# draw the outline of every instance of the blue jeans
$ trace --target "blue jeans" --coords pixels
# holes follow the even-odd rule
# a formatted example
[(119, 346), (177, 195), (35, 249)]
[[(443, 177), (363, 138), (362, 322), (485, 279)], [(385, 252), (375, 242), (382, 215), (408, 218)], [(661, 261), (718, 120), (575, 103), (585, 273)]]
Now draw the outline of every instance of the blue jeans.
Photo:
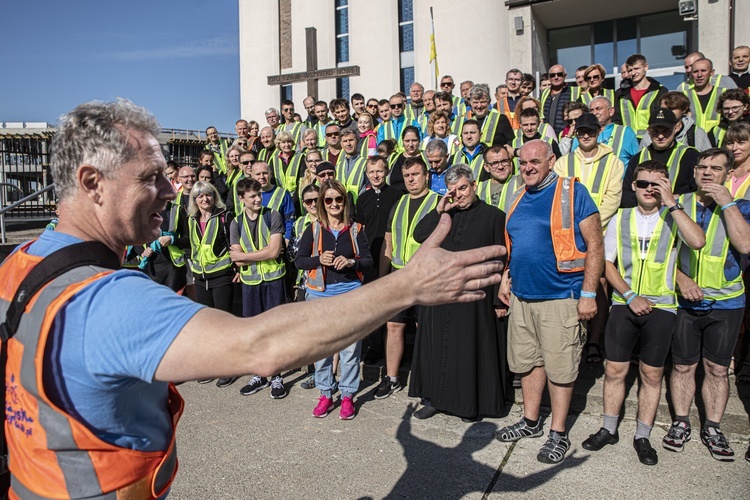
[[(361, 351), (361, 341), (358, 341), (339, 352), (340, 360), (339, 364), (341, 373), (341, 378), (338, 385), (342, 397), (353, 397), (359, 388), (359, 383)], [(315, 362), (315, 382), (316, 386), (324, 396), (331, 398), (333, 390), (334, 375), (332, 370), (333, 360), (333, 355), (322, 360)], [(317, 300), (321, 298), (308, 293), (305, 300)]]

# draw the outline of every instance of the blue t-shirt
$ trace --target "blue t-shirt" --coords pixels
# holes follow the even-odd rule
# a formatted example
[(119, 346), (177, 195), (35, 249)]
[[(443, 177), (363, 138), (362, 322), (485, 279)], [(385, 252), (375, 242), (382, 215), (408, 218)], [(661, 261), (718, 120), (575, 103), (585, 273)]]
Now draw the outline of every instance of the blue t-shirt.
[(445, 180), (445, 175), (448, 169), (446, 169), (439, 173), (433, 170), (429, 170), (430, 190), (435, 192), (442, 196), (446, 194), (448, 190)]
[[(51, 366), (43, 372), (45, 388), (51, 400), (105, 441), (122, 447), (145, 451), (166, 450), (172, 435), (171, 420), (167, 407), (168, 383), (154, 381), (155, 371), (171, 343), (184, 326), (203, 306), (176, 294), (168, 288), (154, 282), (141, 272), (129, 270), (119, 270), (87, 286), (76, 294), (58, 314), (53, 324), (48, 342), (48, 349)], [(78, 238), (55, 231), (45, 231), (26, 251), (31, 255), (46, 256), (63, 247), (80, 242)]]
[[(557, 270), (557, 265), (550, 232), (550, 217), (556, 184), (554, 181), (551, 185), (537, 192), (527, 191), (505, 223), (512, 246), (511, 261), (509, 265), (512, 282), (511, 288), (514, 295), (525, 300), (549, 300), (571, 298), (579, 298), (583, 280), (583, 272), (562, 273)], [(574, 189), (575, 239), (577, 248), (581, 251), (586, 251), (586, 246), (579, 229), (579, 223), (598, 211), (585, 186), (577, 182)]]

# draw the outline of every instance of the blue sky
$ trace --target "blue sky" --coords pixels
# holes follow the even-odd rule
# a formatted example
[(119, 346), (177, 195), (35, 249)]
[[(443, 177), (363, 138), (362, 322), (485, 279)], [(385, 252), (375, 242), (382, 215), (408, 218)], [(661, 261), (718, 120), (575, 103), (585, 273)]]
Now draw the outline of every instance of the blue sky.
[(0, 121), (44, 121), (54, 124), (59, 116), (81, 103), (91, 100), (112, 100), (116, 97), (125, 97), (151, 110), (165, 128), (201, 130), (214, 124), (223, 132), (232, 132), (239, 113), (238, 0), (232, 0), (9, 0), (3, 2), (3, 28), (0, 32)]

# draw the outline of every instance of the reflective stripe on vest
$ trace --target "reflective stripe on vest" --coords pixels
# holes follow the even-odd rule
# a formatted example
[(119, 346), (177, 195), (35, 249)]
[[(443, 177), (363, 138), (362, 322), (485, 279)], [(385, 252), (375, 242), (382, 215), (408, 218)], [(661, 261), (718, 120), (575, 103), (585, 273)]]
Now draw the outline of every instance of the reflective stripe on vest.
[[(344, 158), (342, 168), (337, 169), (336, 177), (346, 188), (353, 198), (355, 204), (364, 185), (367, 158), (363, 157), (359, 157), (352, 162), (350, 162), (345, 158), (345, 154), (341, 153)], [(350, 169), (347, 168), (348, 165), (352, 165)]]
[[(741, 272), (730, 280), (726, 280), (724, 268), (729, 250), (729, 240), (726, 229), (726, 224), (720, 207), (716, 204), (711, 212), (711, 217), (706, 234), (706, 245), (700, 250), (694, 250), (683, 244), (679, 250), (678, 265), (681, 271), (695, 281), (702, 290), (706, 299), (723, 300), (741, 296), (744, 292), (744, 285)], [(697, 212), (697, 196), (693, 193), (686, 193), (679, 198), (684, 206), (687, 214), (695, 221)]]
[[(103, 441), (76, 419), (66, 414), (51, 402), (42, 383), (45, 355), (53, 322), (63, 308), (77, 292), (98, 279), (108, 275), (113, 271), (87, 266), (74, 269), (52, 281), (35, 296), (21, 320), (18, 332), (8, 343), (6, 373), (6, 417), (5, 430), (9, 449), (11, 480), (10, 498), (154, 498), (165, 493), (174, 478), (177, 463), (174, 442), (174, 430), (183, 408), (183, 402), (173, 385), (169, 385), (168, 409), (172, 418), (172, 437), (168, 450), (146, 452), (123, 448)], [(22, 280), (43, 258), (26, 254), (29, 243), (9, 257), (0, 269), (0, 321), (4, 321), (9, 304)]]
[(274, 186), (274, 191), (271, 197), (268, 202), (265, 206), (274, 210), (281, 212), (282, 204), (284, 200), (285, 190), (278, 187), (279, 186)]
[(222, 215), (227, 212), (212, 215), (206, 223), (204, 235), (199, 234), (199, 224), (195, 216), (190, 216), (188, 220), (191, 245), (191, 269), (194, 274), (201, 275), (205, 278), (207, 274), (215, 273), (229, 268), (233, 265), (227, 249), (221, 256), (216, 256), (213, 250), (214, 244), (223, 224)]
[(659, 90), (651, 91), (645, 93), (640, 100), (637, 108), (634, 108), (633, 103), (630, 99), (620, 98), (620, 113), (622, 118), (623, 124), (630, 127), (635, 131), (636, 135), (639, 139), (643, 137), (647, 130), (651, 112), (650, 108), (657, 96), (659, 92)]
[[(574, 178), (560, 177), (556, 181), (554, 196), (550, 216), (550, 226), (551, 238), (559, 272), (579, 272), (584, 270), (586, 252), (581, 252), (576, 245), (575, 239), (574, 186), (578, 180)], [(507, 231), (508, 221), (516, 207), (526, 193), (526, 189), (519, 189), (514, 193), (510, 208), (507, 213), (506, 220), (505, 240), (507, 247), (508, 263), (510, 260), (512, 243)]]
[(708, 132), (709, 139), (713, 147), (724, 147), (724, 141), (727, 129), (719, 125), (717, 125)]
[(613, 124), (613, 128), (609, 138), (605, 144), (611, 148), (613, 152), (618, 158), (622, 158), (621, 153), (624, 146), (624, 138), (626, 130), (626, 127), (618, 124)]
[(422, 244), (415, 241), (413, 234), (416, 226), (429, 212), (435, 208), (440, 198), (438, 194), (432, 191), (428, 191), (416, 212), (412, 220), (409, 219), (409, 212), (410, 196), (406, 195), (402, 196), (398, 203), (394, 212), (392, 231), (392, 254), (391, 263), (394, 268), (399, 269), (405, 266)]
[(296, 193), (298, 180), (300, 173), (300, 168), (304, 154), (294, 152), (289, 162), (286, 166), (280, 155), (275, 156), (272, 160), (271, 168), (275, 179), (275, 183), (278, 187), (282, 187), (291, 193)]
[(611, 103), (615, 103), (615, 93), (613, 89), (609, 89), (601, 88), (602, 94), (598, 96), (593, 96), (587, 91), (580, 94), (579, 100), (584, 104), (589, 105), (592, 100), (596, 97), (606, 97)]
[(501, 115), (498, 111), (493, 109), (489, 113), (485, 118), (482, 124), (481, 137), (482, 142), (488, 147), (492, 147), (494, 138), (498, 127)]
[(300, 137), (303, 125), (301, 122), (295, 122), (289, 123), (285, 123), (282, 129), (291, 134), (296, 145), (298, 150), (301, 144)]
[[(310, 289), (322, 292), (325, 291), (325, 266), (319, 266), (315, 269), (306, 271), (306, 287)], [(312, 225), (313, 234), (312, 245), (312, 257), (318, 257), (322, 252), (322, 227), (319, 221), (315, 221)], [(357, 235), (362, 228), (362, 224), (355, 223), (347, 229), (350, 236), (355, 260), (359, 257), (360, 251), (357, 239)], [(360, 283), (363, 279), (363, 274), (356, 270)]]
[(483, 201), (489, 205), (494, 206), (507, 213), (514, 198), (513, 194), (517, 192), (524, 184), (522, 177), (518, 175), (515, 175), (506, 180), (501, 189), (497, 204), (493, 205), (492, 200), (492, 186), (493, 182), (489, 180), (478, 183), (477, 188), (477, 196)]
[[(675, 281), (677, 252), (675, 246), (677, 234), (677, 226), (666, 208), (662, 207), (659, 213), (659, 218), (651, 234), (645, 258), (642, 257), (636, 219), (636, 208), (621, 209), (615, 214), (617, 231), (617, 262), (618, 270), (623, 279), (634, 292), (650, 301), (655, 307), (672, 309), (676, 307)], [(625, 304), (626, 300), (615, 290), (612, 297), (614, 302)]]
[[(613, 153), (607, 153), (594, 164), (591, 165), (592, 171), (588, 177), (586, 182), (582, 182), (587, 188), (592, 199), (597, 207), (601, 205), (611, 169), (612, 164), (616, 157)], [(581, 159), (573, 152), (567, 155), (567, 176), (572, 177), (583, 178), (583, 168)]]
[[(673, 148), (666, 165), (668, 170), (672, 188), (674, 190), (676, 182), (680, 169), (680, 164), (683, 157), (687, 150), (692, 148), (689, 146), (677, 143)], [(639, 164), (652, 159), (651, 158), (650, 149), (646, 146), (641, 152), (639, 156)]]
[(706, 130), (710, 130), (719, 124), (721, 117), (717, 109), (716, 105), (719, 95), (723, 93), (725, 89), (714, 86), (710, 92), (710, 96), (705, 108), (702, 107), (701, 102), (694, 87), (685, 92), (690, 101), (692, 115), (695, 121), (695, 125)]
[(454, 165), (460, 163), (468, 164), (471, 167), (475, 180), (478, 180), (483, 170), (484, 162), (483, 154), (480, 151), (470, 162), (462, 147), (459, 151), (455, 152), (449, 160), (448, 165)]
[[(256, 252), (268, 246), (271, 238), (270, 223), (273, 210), (262, 207), (256, 222), (256, 235), (254, 239), (248, 223), (247, 213), (243, 212), (238, 218), (238, 226), (240, 230), (240, 245), (244, 253)], [(240, 278), (243, 284), (256, 285), (265, 282), (273, 281), (285, 275), (285, 265), (281, 257), (264, 260), (240, 267)]]
[[(181, 202), (183, 194), (181, 189), (177, 194), (176, 199), (170, 203), (170, 207), (168, 227), (168, 231), (172, 234), (177, 234), (178, 227), (181, 208)], [(173, 244), (167, 246), (168, 253), (172, 262), (175, 267), (181, 267), (185, 266), (185, 255), (184, 250)]]
[[(543, 122), (537, 130), (540, 135), (539, 139), (544, 141), (551, 145), (555, 144), (555, 140), (545, 134), (546, 131), (549, 124)], [(521, 129), (515, 130), (515, 135), (512, 144), (513, 149), (520, 149), (524, 143), (524, 136)], [(520, 157), (513, 157), (513, 164), (514, 167), (512, 175), (517, 175), (520, 171)]]
[[(750, 199), (750, 176), (747, 176), (737, 188), (733, 195), (734, 199)], [(725, 185), (731, 194), (733, 187), (733, 179), (732, 175), (729, 175), (725, 183)]]

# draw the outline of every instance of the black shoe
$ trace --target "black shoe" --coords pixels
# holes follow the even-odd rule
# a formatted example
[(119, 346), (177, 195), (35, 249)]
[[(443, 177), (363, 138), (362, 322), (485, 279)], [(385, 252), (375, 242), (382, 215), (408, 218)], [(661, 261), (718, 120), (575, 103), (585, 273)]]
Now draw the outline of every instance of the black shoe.
[(261, 377), (256, 375), (252, 377), (252, 379), (244, 387), (240, 389), (240, 393), (244, 396), (252, 395), (260, 390), (269, 386), (270, 382), (265, 377)]
[(582, 446), (585, 449), (589, 451), (600, 451), (604, 446), (616, 444), (619, 440), (619, 435), (617, 431), (612, 435), (606, 428), (599, 428), (601, 429), (594, 434), (590, 435), (587, 439), (583, 441)]
[(206, 384), (211, 382), (215, 379), (200, 379), (196, 381), (200, 384)]
[(271, 379), (271, 398), (276, 399), (283, 399), (288, 394), (284, 386), (282, 378), (280, 376), (276, 376)]
[(230, 377), (228, 378), (219, 378), (216, 383), (216, 386), (221, 388), (226, 387), (231, 385), (238, 380), (239, 377)]
[(391, 381), (390, 377), (386, 375), (382, 379), (381, 383), (374, 394), (374, 398), (379, 399), (383, 399), (387, 398), (395, 392), (401, 391), (402, 387), (398, 378), (395, 382)]
[(437, 409), (430, 405), (426, 405), (421, 408), (413, 413), (413, 417), (421, 420), (428, 419), (440, 412)]
[(655, 449), (651, 445), (648, 438), (640, 438), (638, 439), (634, 439), (633, 444), (640, 462), (645, 465), (656, 465), (658, 462), (658, 457)]
[(478, 417), (462, 417), (461, 420), (462, 422), (467, 423), (471, 423), (480, 422), (482, 421), (482, 417), (480, 416), (476, 416)]

